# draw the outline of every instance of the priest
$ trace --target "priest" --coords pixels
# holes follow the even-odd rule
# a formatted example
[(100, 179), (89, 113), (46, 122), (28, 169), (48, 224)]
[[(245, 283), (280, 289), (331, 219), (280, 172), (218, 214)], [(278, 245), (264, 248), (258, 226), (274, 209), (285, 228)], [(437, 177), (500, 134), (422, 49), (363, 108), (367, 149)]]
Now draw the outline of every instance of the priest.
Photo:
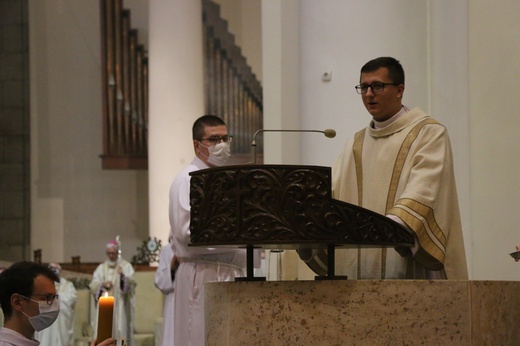
[[(382, 57), (367, 62), (360, 71), (360, 83), (355, 88), (372, 118), (368, 126), (357, 133), (346, 145), (333, 167), (332, 174), (332, 190), (334, 198), (357, 205), (387, 216), (409, 230), (415, 236), (415, 246), (411, 248), (360, 248), (336, 251), (336, 273), (346, 275), (352, 279), (450, 279), (459, 280), (468, 278), (466, 260), (456, 187), (450, 139), (446, 127), (426, 114), (419, 107), (409, 108), (402, 103), (405, 87), (404, 70), (399, 61), (391, 57)], [(320, 274), (326, 273), (326, 254), (322, 251), (300, 251), (300, 256), (310, 267)]]

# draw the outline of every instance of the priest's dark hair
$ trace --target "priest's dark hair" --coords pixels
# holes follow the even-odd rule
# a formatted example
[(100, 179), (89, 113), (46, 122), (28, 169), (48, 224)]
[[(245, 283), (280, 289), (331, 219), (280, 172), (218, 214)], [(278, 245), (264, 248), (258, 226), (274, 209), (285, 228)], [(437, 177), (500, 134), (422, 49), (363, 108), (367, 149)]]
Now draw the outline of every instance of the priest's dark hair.
[(226, 126), (225, 122), (219, 117), (215, 115), (203, 115), (196, 120), (193, 125), (192, 132), (192, 140), (201, 140), (205, 133), (204, 130), (206, 126), (222, 126), (220, 125)]
[(392, 57), (380, 57), (367, 62), (361, 69), (361, 73), (373, 72), (381, 68), (387, 68), (389, 77), (393, 83), (401, 84), (405, 84), (405, 75), (404, 70), (400, 62), (396, 59)]

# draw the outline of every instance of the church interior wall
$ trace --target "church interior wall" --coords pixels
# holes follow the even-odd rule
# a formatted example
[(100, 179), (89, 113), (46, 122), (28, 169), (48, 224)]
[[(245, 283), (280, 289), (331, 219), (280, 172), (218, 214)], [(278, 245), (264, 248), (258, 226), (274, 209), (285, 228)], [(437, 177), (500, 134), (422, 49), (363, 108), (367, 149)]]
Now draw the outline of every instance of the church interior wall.
[[(302, 0), (300, 4), (300, 83), (296, 86), (300, 91), (301, 128), (335, 128), (339, 135), (333, 140), (305, 136), (301, 144), (304, 164), (331, 165), (349, 136), (367, 124), (369, 120), (353, 87), (359, 77), (359, 69), (366, 60), (381, 55), (394, 55), (403, 61), (407, 74), (406, 104), (419, 106), (446, 124), (452, 139), (471, 279), (518, 280), (518, 266), (508, 255), (519, 241), (516, 225), (516, 213), (520, 197), (515, 191), (518, 181), (515, 149), (518, 145), (515, 99), (520, 75), (517, 62), (520, 4), (513, 0), (503, 0), (491, 3), (484, 0), (463, 1), (448, 5), (436, 2), (376, 1), (377, 5), (354, 1), (329, 0), (325, 2)], [(31, 61), (31, 114), (36, 131), (31, 134), (33, 209), (32, 232), (36, 248), (54, 238), (63, 238), (63, 250), (58, 250), (56, 260), (67, 260), (73, 255), (80, 255), (86, 260), (100, 260), (102, 253), (97, 244), (104, 244), (107, 232), (122, 235), (124, 249), (133, 249), (147, 234), (147, 172), (101, 171), (98, 156), (101, 152), (100, 131), (101, 107), (99, 84), (99, 34), (87, 27), (99, 27), (97, 1), (56, 1), (31, 2), (31, 50), (38, 53)], [(331, 70), (332, 82), (326, 83), (321, 80), (322, 72)], [(262, 79), (268, 78), (269, 71), (263, 65)]]
[(30, 254), (30, 196), (29, 185), (30, 173), (29, 136), (29, 88), (28, 65), (27, 0), (14, 2), (0, 1), (0, 253), (2, 257), (20, 260)]
[(517, 58), (520, 53), (520, 39), (517, 34), (520, 29), (520, 3), (513, 0), (503, 0), (492, 3), (482, 0), (468, 1), (469, 24), (468, 47), (469, 55), (468, 68), (470, 126), (470, 160), (471, 206), (474, 278), (479, 279), (506, 280), (519, 280), (519, 266), (508, 255), (519, 242), (518, 221), (518, 210), (520, 206), (520, 196), (517, 188), (520, 184), (518, 165), (520, 138), (517, 130), (520, 124), (520, 118), (518, 114), (517, 97), (520, 86), (520, 69)]
[(148, 214), (147, 171), (118, 171), (101, 169), (102, 135), (101, 74), (99, 1), (69, 1), (53, 0), (43, 2), (29, 2), (31, 113), (31, 243), (32, 249), (42, 249), (42, 261), (71, 261), (71, 256), (80, 256), (82, 262), (101, 261), (104, 257), (104, 243), (121, 235), (123, 254), (129, 257), (148, 235)]

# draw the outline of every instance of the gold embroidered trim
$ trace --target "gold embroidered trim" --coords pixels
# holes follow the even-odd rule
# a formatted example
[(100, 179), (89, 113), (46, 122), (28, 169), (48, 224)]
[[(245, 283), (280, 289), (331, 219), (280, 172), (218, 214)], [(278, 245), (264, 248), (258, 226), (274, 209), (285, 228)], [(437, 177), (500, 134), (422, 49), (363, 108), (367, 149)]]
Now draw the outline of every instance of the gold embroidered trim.
[(366, 129), (363, 129), (355, 134), (353, 148), (353, 153), (355, 162), (357, 183), (358, 191), (358, 206), (363, 206), (363, 181), (362, 160), (362, 156), (363, 144), (365, 136)]
[[(358, 201), (357, 205), (362, 207), (363, 199), (363, 181), (362, 158), (362, 154), (364, 138), (365, 138), (366, 128), (355, 134), (353, 148), (353, 154), (355, 163), (357, 184), (358, 192)], [(358, 279), (361, 272), (361, 248), (358, 247), (357, 252), (357, 273)]]
[[(427, 260), (427, 262), (431, 262), (433, 260), (443, 263), (445, 258), (447, 240), (445, 235), (440, 228), (435, 220), (433, 210), (430, 208), (416, 201), (409, 199), (400, 199), (390, 213), (400, 218), (413, 229), (419, 231), (415, 233), (422, 248), (425, 249), (427, 254), (434, 259)], [(415, 258), (419, 261), (422, 261), (418, 258)]]
[(395, 198), (397, 191), (401, 174), (403, 169), (406, 158), (408, 155), (412, 144), (416, 139), (419, 133), (424, 126), (430, 124), (438, 124), (438, 122), (430, 118), (428, 118), (418, 123), (411, 131), (410, 131), (405, 139), (402, 144), (396, 159), (392, 175), (390, 186), (388, 193), (385, 213), (387, 213), (393, 206), (395, 202)]
[[(399, 184), (400, 176), (401, 176), (405, 161), (409, 153), (412, 144), (416, 139), (419, 133), (424, 126), (430, 124), (437, 124), (438, 122), (430, 118), (428, 118), (418, 123), (408, 134), (402, 144), (397, 156), (392, 174), (390, 185), (388, 192), (385, 213), (386, 216), (394, 205), (397, 191)], [(386, 248), (384, 248), (382, 254), (382, 266), (381, 270), (383, 279), (385, 277), (382, 273), (386, 273)]]

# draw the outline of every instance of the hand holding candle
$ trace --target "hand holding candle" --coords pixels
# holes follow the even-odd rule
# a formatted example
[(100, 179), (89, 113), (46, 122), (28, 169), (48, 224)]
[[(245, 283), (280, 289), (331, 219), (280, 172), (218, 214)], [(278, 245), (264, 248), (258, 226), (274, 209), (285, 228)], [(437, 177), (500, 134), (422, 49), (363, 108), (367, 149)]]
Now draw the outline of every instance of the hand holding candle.
[(114, 304), (114, 297), (106, 295), (101, 297), (100, 298), (98, 304), (98, 316), (97, 335), (96, 339), (99, 341), (102, 341), (112, 337), (113, 314)]

